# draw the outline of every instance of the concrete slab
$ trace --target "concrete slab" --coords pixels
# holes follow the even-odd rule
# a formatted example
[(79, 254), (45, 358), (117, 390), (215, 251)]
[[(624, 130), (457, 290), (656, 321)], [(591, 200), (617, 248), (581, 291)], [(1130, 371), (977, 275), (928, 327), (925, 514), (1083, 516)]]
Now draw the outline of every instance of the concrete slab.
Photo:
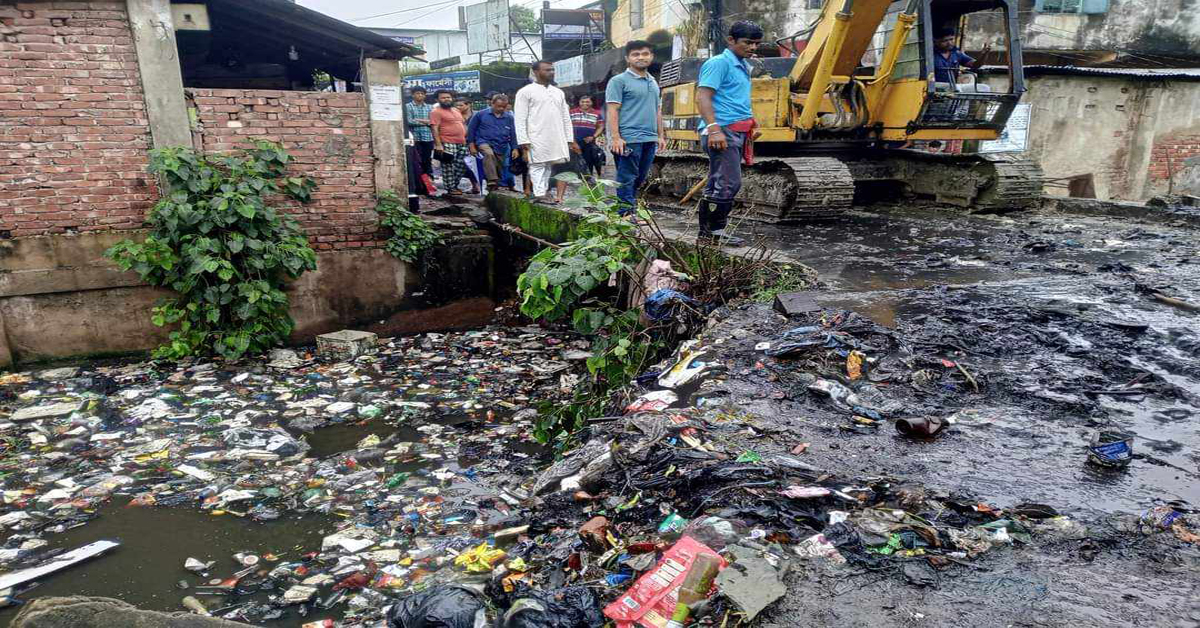
[(33, 406), (19, 409), (12, 414), (9, 418), (12, 422), (23, 422), (68, 415), (83, 407), (79, 401), (67, 402), (45, 405)]
[(778, 312), (787, 316), (791, 316), (811, 312), (818, 311), (822, 308), (816, 301), (812, 292), (805, 292), (783, 293), (776, 296), (773, 307)]
[(763, 610), (786, 594), (787, 590), (781, 579), (779, 572), (754, 550), (733, 544), (727, 548), (736, 558), (717, 576), (716, 585), (720, 592), (731, 600), (746, 616), (745, 621), (750, 622)]
[(370, 332), (351, 330), (343, 330), (336, 332), (319, 335), (316, 339), (318, 356), (328, 359), (342, 361), (351, 360), (359, 356), (374, 353), (377, 346), (378, 336)]

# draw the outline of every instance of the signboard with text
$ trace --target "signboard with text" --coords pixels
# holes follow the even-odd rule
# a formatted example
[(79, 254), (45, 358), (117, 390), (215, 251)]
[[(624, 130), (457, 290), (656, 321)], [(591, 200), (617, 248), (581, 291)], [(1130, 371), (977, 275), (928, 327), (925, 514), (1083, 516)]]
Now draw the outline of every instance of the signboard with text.
[(584, 58), (582, 55), (554, 62), (555, 72), (555, 84), (560, 87), (568, 87), (584, 83), (583, 74), (583, 62)]
[(439, 89), (448, 89), (460, 94), (465, 93), (477, 93), (481, 92), (480, 72), (475, 70), (450, 72), (432, 73), (402, 77), (406, 93), (414, 87), (420, 86), (425, 88), (430, 94)]
[(602, 40), (606, 39), (605, 26), (605, 16), (603, 10), (553, 10), (547, 9), (542, 11), (543, 21), (543, 40)]
[(1019, 103), (1015, 107), (1008, 120), (1004, 129), (996, 140), (984, 141), (980, 142), (979, 153), (1017, 152), (1024, 152), (1028, 146), (1028, 134), (1031, 116), (1031, 103)]
[(429, 62), (429, 69), (434, 70), (450, 67), (461, 64), (461, 59), (459, 55), (447, 58)]

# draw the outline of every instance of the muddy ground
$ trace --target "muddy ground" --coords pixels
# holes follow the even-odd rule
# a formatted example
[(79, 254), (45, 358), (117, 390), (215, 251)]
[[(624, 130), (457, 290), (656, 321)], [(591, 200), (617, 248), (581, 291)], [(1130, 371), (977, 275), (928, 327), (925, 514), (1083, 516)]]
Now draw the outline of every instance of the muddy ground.
[[(703, 402), (754, 416), (760, 437), (746, 443), (761, 453), (785, 453), (800, 443), (810, 443), (803, 458), (826, 472), (845, 477), (885, 476), (943, 494), (966, 496), (1004, 508), (1027, 502), (1048, 504), (1089, 526), (1089, 538), (991, 553), (975, 567), (951, 567), (931, 589), (904, 585), (904, 578), (868, 570), (833, 570), (806, 564), (791, 574), (789, 596), (769, 614), (768, 625), (865, 625), (1102, 625), (1193, 626), (1200, 620), (1200, 551), (1175, 539), (1127, 535), (1131, 519), (1171, 499), (1200, 503), (1200, 422), (1200, 329), (1196, 313), (1158, 302), (1147, 293), (1157, 290), (1192, 303), (1200, 302), (1200, 269), (1195, 231), (1182, 225), (1064, 215), (961, 216), (952, 213), (879, 207), (826, 225), (781, 229), (742, 223), (741, 233), (755, 233), (819, 270), (826, 289), (813, 294), (821, 310), (789, 319), (760, 304), (721, 311), (701, 339), (729, 375), (700, 386)], [(847, 310), (869, 319), (858, 324), (875, 349), (864, 351), (875, 364), (859, 382), (849, 381), (844, 358), (827, 352), (775, 358), (754, 347), (779, 343), (783, 331), (844, 316)], [(1088, 465), (1084, 446), (1099, 427), (1115, 427), (1135, 435), (1135, 460), (1122, 471)], [(814, 375), (840, 381), (887, 411), (876, 426), (869, 425), (807, 387)], [(952, 417), (958, 422), (931, 440), (916, 440), (900, 436), (891, 424), (897, 417)]]

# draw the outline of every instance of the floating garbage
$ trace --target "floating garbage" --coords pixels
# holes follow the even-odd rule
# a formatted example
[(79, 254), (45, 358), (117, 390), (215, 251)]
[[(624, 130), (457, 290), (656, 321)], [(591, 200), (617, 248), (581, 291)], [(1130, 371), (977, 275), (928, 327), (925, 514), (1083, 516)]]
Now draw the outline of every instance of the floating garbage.
[(1121, 432), (1109, 430), (1102, 430), (1094, 433), (1088, 451), (1088, 460), (1094, 464), (1105, 467), (1119, 468), (1128, 465), (1133, 455), (1132, 449), (1133, 437)]

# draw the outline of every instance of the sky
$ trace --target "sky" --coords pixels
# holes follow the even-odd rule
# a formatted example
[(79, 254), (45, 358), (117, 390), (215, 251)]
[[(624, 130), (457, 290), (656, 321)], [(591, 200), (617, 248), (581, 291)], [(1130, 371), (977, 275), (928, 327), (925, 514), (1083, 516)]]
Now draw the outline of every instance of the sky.
[[(476, 3), (480, 0), (298, 0), (298, 4), (361, 27), (393, 27), (445, 29), (457, 27), (457, 7)], [(591, 0), (552, 0), (552, 8), (576, 8), (585, 4)], [(539, 11), (543, 0), (510, 0), (512, 6), (522, 5)]]

